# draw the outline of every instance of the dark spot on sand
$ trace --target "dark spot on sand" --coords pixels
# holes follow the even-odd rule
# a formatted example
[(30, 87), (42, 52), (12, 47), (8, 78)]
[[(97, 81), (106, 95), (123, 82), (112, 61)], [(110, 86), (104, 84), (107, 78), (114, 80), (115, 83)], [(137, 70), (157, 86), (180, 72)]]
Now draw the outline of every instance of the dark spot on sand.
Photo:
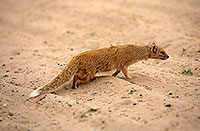
[(8, 77), (8, 75), (4, 75), (3, 77)]
[(173, 95), (174, 94), (170, 92), (169, 95)]
[(137, 90), (134, 89), (130, 90), (128, 94), (133, 94), (133, 92), (137, 92), (135, 91)]
[(165, 107), (171, 107), (173, 105), (169, 104), (166, 104)]
[(8, 115), (10, 116), (13, 116), (14, 114), (10, 112), (9, 113)]

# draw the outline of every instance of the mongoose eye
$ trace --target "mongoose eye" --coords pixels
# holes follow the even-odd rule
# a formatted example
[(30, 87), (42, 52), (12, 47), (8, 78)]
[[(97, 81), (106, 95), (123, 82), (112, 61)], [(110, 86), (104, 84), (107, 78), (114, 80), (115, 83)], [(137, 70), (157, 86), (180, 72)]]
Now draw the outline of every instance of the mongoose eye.
[(165, 53), (161, 51), (160, 54), (165, 55)]

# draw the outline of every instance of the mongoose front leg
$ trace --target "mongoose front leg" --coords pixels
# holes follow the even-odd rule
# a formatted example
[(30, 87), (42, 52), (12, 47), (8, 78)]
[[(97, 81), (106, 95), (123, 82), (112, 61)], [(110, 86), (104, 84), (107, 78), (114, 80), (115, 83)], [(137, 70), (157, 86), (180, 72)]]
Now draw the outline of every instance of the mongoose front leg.
[(118, 70), (116, 72), (111, 75), (115, 77), (122, 71)]
[(128, 71), (128, 67), (124, 67), (122, 70), (122, 71), (126, 78), (130, 79), (133, 78), (129, 75)]
[(77, 74), (76, 74), (73, 79), (72, 89), (76, 89), (76, 87), (78, 80)]

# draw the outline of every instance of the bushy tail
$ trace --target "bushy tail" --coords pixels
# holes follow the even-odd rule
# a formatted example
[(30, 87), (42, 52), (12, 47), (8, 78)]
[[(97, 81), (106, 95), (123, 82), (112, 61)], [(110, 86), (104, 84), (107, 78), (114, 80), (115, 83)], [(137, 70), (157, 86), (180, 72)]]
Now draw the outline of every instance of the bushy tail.
[(58, 74), (49, 82), (43, 86), (41, 87), (40, 87), (32, 92), (31, 93), (29, 96), (31, 98), (33, 98), (41, 94), (45, 94), (44, 93), (52, 91), (56, 89), (60, 86), (64, 84), (66, 82), (70, 80), (71, 80), (72, 76), (76, 73), (78, 69), (78, 65), (76, 61), (73, 58), (66, 67)]

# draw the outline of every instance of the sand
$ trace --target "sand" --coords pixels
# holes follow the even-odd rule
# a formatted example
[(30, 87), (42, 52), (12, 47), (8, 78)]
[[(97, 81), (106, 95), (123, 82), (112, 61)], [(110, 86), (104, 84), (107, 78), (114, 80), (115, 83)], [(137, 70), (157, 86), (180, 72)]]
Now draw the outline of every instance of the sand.
[[(50, 0), (21, 0), (17, 1), (11, 0), (0, 0), (0, 130), (41, 131), (47, 130), (66, 131), (97, 131), (101, 130), (110, 131), (131, 131), (135, 130), (140, 131), (150, 130), (159, 131), (172, 131), (176, 130), (185, 131), (196, 131), (200, 129), (200, 7), (200, 0), (153, 0), (149, 1), (145, 0), (103, 0), (99, 1), (85, 0), (60, 0), (56, 1)], [(50, 80), (59, 72), (63, 69), (73, 56), (87, 50), (97, 49), (110, 46), (110, 44), (116, 45), (127, 44), (139, 44), (143, 45), (151, 42), (155, 42), (166, 50), (170, 57), (168, 60), (149, 60), (139, 62), (129, 67), (130, 74), (133, 78), (128, 80), (120, 73), (118, 77), (112, 77), (111, 75), (114, 71), (105, 73), (97, 74), (98, 77), (92, 82), (81, 84), (78, 89), (73, 90), (68, 83), (56, 92), (43, 95), (34, 99), (29, 99), (29, 94), (35, 89), (46, 83)]]

